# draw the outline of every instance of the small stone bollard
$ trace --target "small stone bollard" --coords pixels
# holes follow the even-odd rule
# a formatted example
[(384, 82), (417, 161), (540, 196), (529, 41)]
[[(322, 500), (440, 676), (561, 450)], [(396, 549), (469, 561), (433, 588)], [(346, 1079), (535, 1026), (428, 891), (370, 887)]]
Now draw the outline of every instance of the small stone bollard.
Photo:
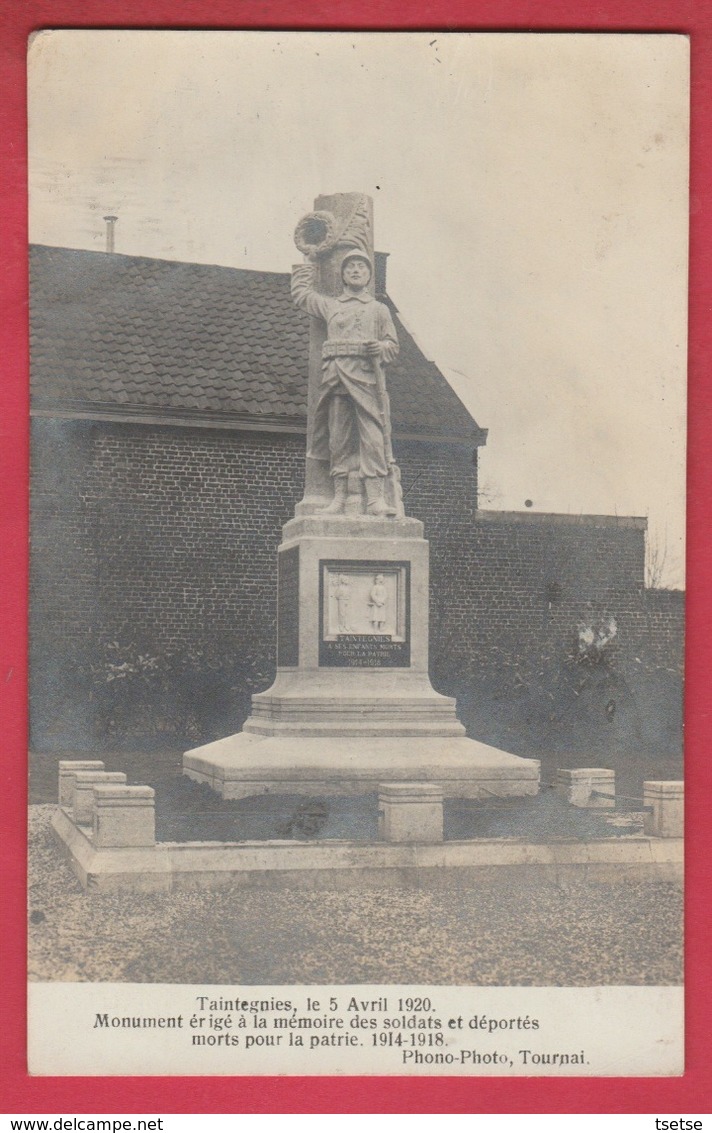
[(93, 819), (94, 796), (93, 792), (94, 786), (101, 784), (126, 784), (127, 775), (121, 772), (87, 771), (76, 773), (73, 778), (73, 787), (72, 817), (75, 825), (87, 825), (92, 823)]
[(443, 791), (439, 784), (417, 783), (384, 783), (379, 785), (379, 839), (389, 842), (412, 843), (435, 843), (443, 841)]
[(74, 777), (78, 772), (105, 771), (105, 765), (103, 761), (95, 760), (61, 760), (58, 765), (58, 797), (59, 805), (63, 807), (73, 807)]
[(93, 841), (96, 849), (117, 848), (135, 848), (155, 846), (155, 791), (147, 786), (134, 786), (107, 784), (95, 784), (94, 789)]
[(667, 838), (679, 838), (683, 837), (684, 811), (684, 783), (680, 781), (644, 781), (644, 807), (652, 807), (652, 810), (646, 810), (644, 817), (644, 833), (650, 837)]
[(615, 771), (603, 768), (578, 768), (576, 769), (558, 769), (555, 784), (556, 794), (571, 805), (580, 808), (615, 808)]

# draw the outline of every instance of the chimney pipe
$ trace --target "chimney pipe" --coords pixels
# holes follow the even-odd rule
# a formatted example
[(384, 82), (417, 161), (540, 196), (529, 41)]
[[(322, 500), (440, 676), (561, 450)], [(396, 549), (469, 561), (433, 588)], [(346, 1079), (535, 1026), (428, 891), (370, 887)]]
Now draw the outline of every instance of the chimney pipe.
[(390, 254), (382, 252), (374, 251), (375, 267), (375, 292), (378, 297), (385, 295), (387, 291), (387, 283), (386, 279), (387, 267), (387, 260)]
[(112, 215), (108, 215), (103, 218), (106, 223), (106, 253), (113, 253), (115, 250), (115, 225), (119, 217)]

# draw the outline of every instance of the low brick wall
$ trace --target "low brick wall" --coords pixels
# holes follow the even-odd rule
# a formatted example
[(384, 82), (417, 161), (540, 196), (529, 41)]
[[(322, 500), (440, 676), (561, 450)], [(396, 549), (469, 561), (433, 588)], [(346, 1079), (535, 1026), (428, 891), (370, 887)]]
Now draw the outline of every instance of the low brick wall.
[(559, 652), (572, 648), (579, 622), (588, 616), (587, 604), (594, 606), (590, 616), (598, 620), (609, 613), (617, 619), (619, 643), (628, 640), (645, 610), (643, 584), (645, 523), (641, 520), (619, 520), (612, 517), (577, 517), (480, 512), (444, 532), (434, 532), (432, 558), (432, 625), (439, 639), (436, 645), (454, 658), (476, 657), (489, 666), (499, 653), (502, 657), (540, 650), (548, 642)]

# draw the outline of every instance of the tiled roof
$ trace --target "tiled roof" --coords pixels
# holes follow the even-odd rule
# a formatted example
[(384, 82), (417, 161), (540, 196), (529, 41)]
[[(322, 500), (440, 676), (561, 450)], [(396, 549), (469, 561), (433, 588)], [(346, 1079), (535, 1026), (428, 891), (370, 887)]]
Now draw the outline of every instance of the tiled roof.
[[(303, 428), (306, 416), (308, 319), (291, 305), (288, 274), (247, 270), (35, 245), (31, 250), (31, 381), (33, 409), (41, 412), (168, 415), (229, 423), (250, 421), (257, 425)], [(394, 312), (402, 350), (388, 375), (394, 431), (483, 441), (483, 433), (435, 365), (425, 358)]]

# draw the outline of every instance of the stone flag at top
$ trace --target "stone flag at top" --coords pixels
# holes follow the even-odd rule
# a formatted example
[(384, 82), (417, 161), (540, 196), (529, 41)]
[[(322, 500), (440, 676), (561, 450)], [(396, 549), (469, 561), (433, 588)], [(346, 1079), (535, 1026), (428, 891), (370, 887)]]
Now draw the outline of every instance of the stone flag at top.
[(446, 796), (474, 797), (537, 793), (539, 765), (468, 738), (457, 716), (455, 699), (435, 691), (429, 677), (429, 548), (420, 519), (404, 515), (398, 468), (393, 459), (390, 412), (385, 373), (398, 351), (398, 338), (388, 306), (374, 297), (372, 202), (360, 193), (317, 198), (315, 209), (298, 223), (295, 241), (307, 260), (292, 270), (292, 296), (310, 318), (308, 424), (304, 498), (284, 526), (277, 556), (277, 670), (273, 686), (252, 696), (252, 711), (241, 732), (184, 754), (184, 772), (230, 799), (268, 792), (326, 795), (373, 793), (384, 783), (436, 783)]
[(374, 297), (374, 273), (372, 201), (364, 194), (342, 194), (316, 199), (316, 210), (302, 218), (295, 231), (295, 243), (308, 262), (293, 267), (292, 292), (294, 303), (312, 317), (308, 406), (306, 495), (296, 514), (320, 513), (402, 517), (404, 513), (399, 471), (393, 456), (389, 402), (384, 369), (398, 354), (398, 339), (389, 308)]

